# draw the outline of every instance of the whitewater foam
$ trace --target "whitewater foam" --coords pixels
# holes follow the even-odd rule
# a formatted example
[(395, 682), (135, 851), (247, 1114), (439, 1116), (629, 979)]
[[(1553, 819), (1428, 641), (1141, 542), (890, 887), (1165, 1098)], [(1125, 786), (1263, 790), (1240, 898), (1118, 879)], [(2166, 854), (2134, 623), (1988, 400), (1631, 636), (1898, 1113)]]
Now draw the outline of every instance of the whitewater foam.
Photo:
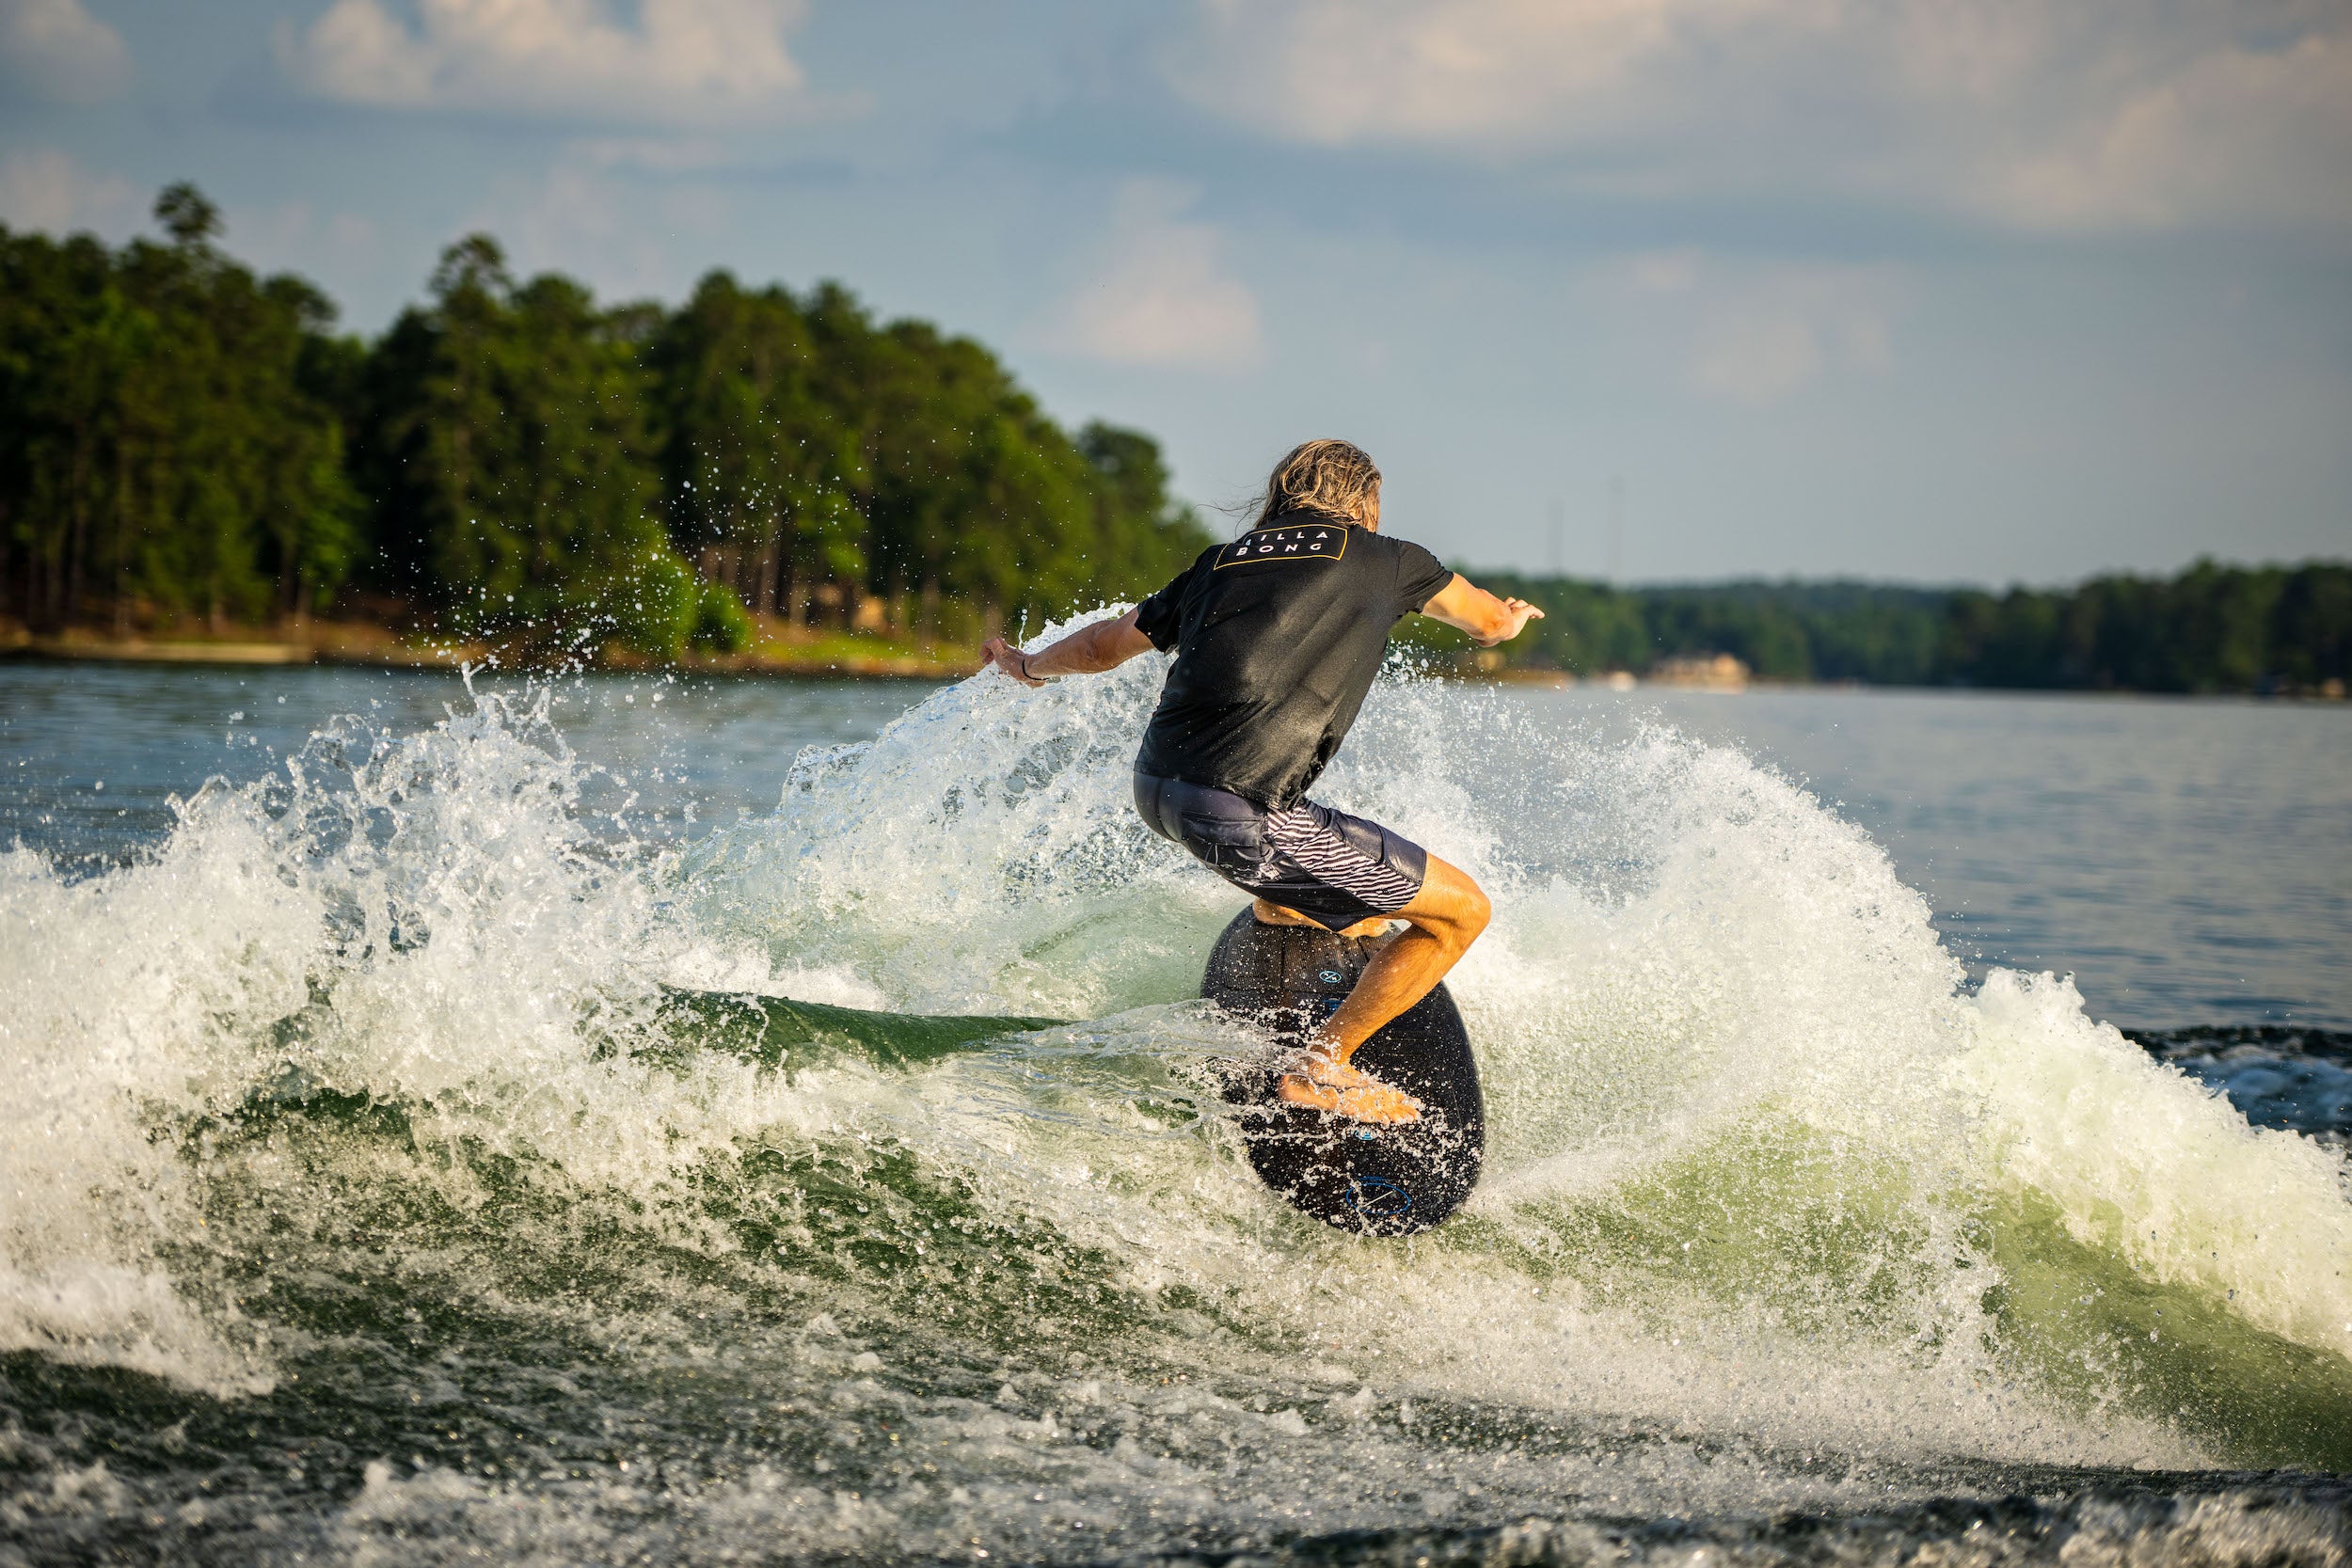
[[(1453, 980), (1488, 1078), (1491, 1176), (1465, 1222), (1406, 1246), (1330, 1236), (1266, 1199), (1233, 1155), (1200, 1067), (1234, 1042), (1191, 1004), (1202, 953), (1239, 896), (1142, 828), (1127, 804), (1129, 758), (1161, 671), (1150, 660), (1032, 693), (991, 674), (936, 692), (864, 745), (803, 753), (773, 812), (674, 849), (633, 834), (626, 791), (569, 752), (545, 703), (483, 693), (414, 736), (341, 721), (267, 784), (199, 792), (155, 854), (77, 882), (21, 851), (0, 862), (0, 1052), (15, 1083), (0, 1178), (15, 1195), (0, 1229), (0, 1344), (142, 1370), (224, 1392), (265, 1386), (292, 1342), (236, 1302), (259, 1231), (203, 1241), (224, 1192), (295, 1210), (324, 1202), (270, 1144), (208, 1158), (204, 1129), (283, 1085), (398, 1110), (405, 1142), (326, 1156), (467, 1212), (490, 1201), (483, 1160), (508, 1161), (553, 1196), (525, 1219), (532, 1246), (563, 1253), (566, 1207), (730, 1267), (759, 1267), (737, 1220), (711, 1209), (714, 1171), (898, 1160), (1034, 1243), (1034, 1267), (1100, 1299), (1237, 1372), (1313, 1354), (1384, 1398), (1508, 1402), (1883, 1453), (1964, 1452), (2084, 1463), (2197, 1463), (2228, 1440), (2107, 1378), (2089, 1394), (2019, 1352), (2005, 1261), (2018, 1205), (2045, 1207), (2071, 1243), (2259, 1333), (2340, 1359), (2352, 1354), (2352, 1227), (2341, 1157), (2296, 1134), (2252, 1132), (2224, 1104), (2090, 1022), (2062, 980), (1997, 973), (1975, 992), (1880, 848), (1803, 790), (1740, 755), (1652, 728), (1622, 740), (1471, 688), (1386, 678), (1319, 797), (1390, 822), (1482, 879), (1498, 916)], [(662, 998), (680, 985), (902, 1011), (1049, 1015), (1087, 1021), (902, 1070), (844, 1056), (786, 1075), (724, 1053), (667, 1050)], [(384, 1476), (359, 1512), (494, 1505)], [(846, 1262), (838, 1288), (907, 1290)]]

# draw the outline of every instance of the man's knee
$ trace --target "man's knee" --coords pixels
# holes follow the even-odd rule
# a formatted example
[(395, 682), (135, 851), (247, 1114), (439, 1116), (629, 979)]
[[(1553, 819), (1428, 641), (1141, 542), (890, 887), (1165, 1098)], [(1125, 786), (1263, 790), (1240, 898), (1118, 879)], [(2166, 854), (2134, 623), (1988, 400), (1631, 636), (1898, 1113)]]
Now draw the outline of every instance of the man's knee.
[(1466, 948), (1486, 929), (1491, 919), (1492, 910), (1490, 901), (1480, 887), (1467, 877), (1462, 877), (1458, 895), (1454, 901), (1454, 921), (1460, 947)]
[(1479, 885), (1465, 877), (1466, 894), (1463, 919), (1470, 937), (1473, 939), (1486, 928), (1492, 917), (1491, 902)]
[(1455, 868), (1433, 860), (1422, 895), (1404, 912), (1406, 917), (1458, 954), (1477, 939), (1490, 922), (1492, 911), (1490, 901), (1474, 880)]

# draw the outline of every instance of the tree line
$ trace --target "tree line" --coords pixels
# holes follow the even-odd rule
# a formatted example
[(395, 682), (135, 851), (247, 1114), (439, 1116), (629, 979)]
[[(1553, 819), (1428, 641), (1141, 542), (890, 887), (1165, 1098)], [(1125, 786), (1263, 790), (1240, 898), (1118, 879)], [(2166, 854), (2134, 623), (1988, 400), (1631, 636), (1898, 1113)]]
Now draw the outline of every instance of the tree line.
[(2231, 567), (2205, 561), (2167, 580), (2115, 574), (2057, 591), (2015, 588), (2002, 594), (1854, 583), (1742, 582), (1718, 586), (1620, 589), (1587, 581), (1478, 573), (1480, 583), (1531, 599), (1548, 610), (1509, 651), (1512, 663), (1589, 673), (1613, 670), (1643, 672), (1663, 658), (1729, 653), (1766, 679), (2049, 689), (2124, 689), (2158, 692), (2317, 692), (2352, 682), (2352, 565), (2313, 562), (2298, 566)]
[(680, 308), (603, 303), (562, 275), (516, 277), (494, 240), (475, 234), (447, 249), (419, 303), (373, 341), (336, 332), (332, 302), (300, 277), (258, 277), (220, 250), (217, 209), (184, 183), (165, 190), (154, 211), (166, 237), (110, 248), (87, 234), (59, 241), (0, 228), (0, 611), (38, 627), (99, 626), (120, 632), (195, 619), (212, 627), (309, 616), (362, 600), (375, 614), (405, 607), (457, 633), (617, 640), (655, 656), (743, 643), (753, 610), (794, 625), (855, 619), (914, 638), (955, 637), (1155, 587), (1207, 543), (1150, 436), (1099, 422), (1066, 434), (984, 346), (917, 321), (879, 322), (842, 286), (750, 288), (714, 271)]
[[(879, 322), (842, 286), (751, 288), (714, 271), (681, 306), (606, 305), (561, 275), (516, 278), (493, 240), (472, 235), (445, 251), (421, 301), (372, 341), (336, 331), (333, 303), (300, 277), (256, 276), (220, 250), (218, 211), (184, 183), (156, 201), (163, 237), (115, 247), (0, 230), (0, 613), (40, 628), (147, 629), (195, 620), (215, 628), (329, 612), (421, 616), (450, 633), (623, 641), (655, 657), (742, 644), (752, 610), (797, 627), (828, 621), (962, 641), (1009, 621), (1150, 592), (1209, 543), (1148, 436), (1097, 422), (1065, 434), (983, 346), (917, 321)], [(1476, 575), (1549, 610), (1505, 655), (1513, 662), (1583, 672), (1646, 669), (1665, 657), (1731, 653), (1766, 679), (2188, 691), (2312, 690), (2352, 677), (2352, 566), (2240, 569), (2202, 563), (2169, 580), (2104, 576), (2069, 590), (1991, 593), (1840, 583), (1619, 589), (1584, 580)]]

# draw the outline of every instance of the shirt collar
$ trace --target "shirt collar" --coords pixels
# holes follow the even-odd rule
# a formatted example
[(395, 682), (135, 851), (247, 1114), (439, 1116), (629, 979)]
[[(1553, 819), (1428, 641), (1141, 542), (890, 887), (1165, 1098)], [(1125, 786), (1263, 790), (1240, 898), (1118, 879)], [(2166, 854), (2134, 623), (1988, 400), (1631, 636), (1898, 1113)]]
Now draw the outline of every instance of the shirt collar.
[(1325, 509), (1310, 506), (1293, 507), (1276, 515), (1247, 531), (1255, 532), (1272, 529), (1324, 525), (1346, 528), (1360, 528), (1360, 524), (1350, 518)]

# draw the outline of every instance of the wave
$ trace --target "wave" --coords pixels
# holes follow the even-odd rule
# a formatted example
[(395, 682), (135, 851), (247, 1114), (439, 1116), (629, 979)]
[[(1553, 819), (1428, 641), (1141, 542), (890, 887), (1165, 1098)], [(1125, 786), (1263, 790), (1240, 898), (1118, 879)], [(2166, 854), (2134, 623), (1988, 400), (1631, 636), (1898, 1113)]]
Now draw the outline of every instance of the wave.
[(1454, 980), (1488, 1082), (1489, 1179), (1461, 1221), (1406, 1245), (1326, 1234), (1258, 1190), (1203, 1085), (1234, 1037), (1188, 998), (1234, 895), (1132, 818), (1125, 773), (1157, 677), (1152, 662), (1029, 694), (986, 675), (934, 693), (866, 744), (803, 754), (772, 812), (677, 848), (632, 833), (623, 791), (571, 754), (541, 697), (479, 692), (416, 735), (339, 720), (266, 784), (196, 793), (166, 843), (130, 866), (77, 880), (23, 850), (0, 859), (0, 1061), (24, 1091), (0, 1109), (0, 1344), (64, 1365), (132, 1368), (230, 1399), (323, 1374), (320, 1347), (432, 1340), (398, 1325), (497, 1320), (573, 1348), (691, 1332), (694, 1312), (882, 1322), (937, 1367), (1019, 1356), (1049, 1331), (1134, 1371), (1168, 1350), (1236, 1377), (1311, 1364), (1426, 1403), (1549, 1410), (1818, 1449), (2087, 1465), (2352, 1464), (2352, 1217), (2341, 1152), (2292, 1131), (2253, 1127), (2215, 1092), (2090, 1018), (2064, 979), (1996, 971), (1974, 990), (1879, 847), (1807, 793), (1741, 755), (1654, 728), (1612, 739), (1558, 712), (1398, 673), (1382, 681), (1323, 797), (1389, 822), (1479, 877), (1498, 914)]

